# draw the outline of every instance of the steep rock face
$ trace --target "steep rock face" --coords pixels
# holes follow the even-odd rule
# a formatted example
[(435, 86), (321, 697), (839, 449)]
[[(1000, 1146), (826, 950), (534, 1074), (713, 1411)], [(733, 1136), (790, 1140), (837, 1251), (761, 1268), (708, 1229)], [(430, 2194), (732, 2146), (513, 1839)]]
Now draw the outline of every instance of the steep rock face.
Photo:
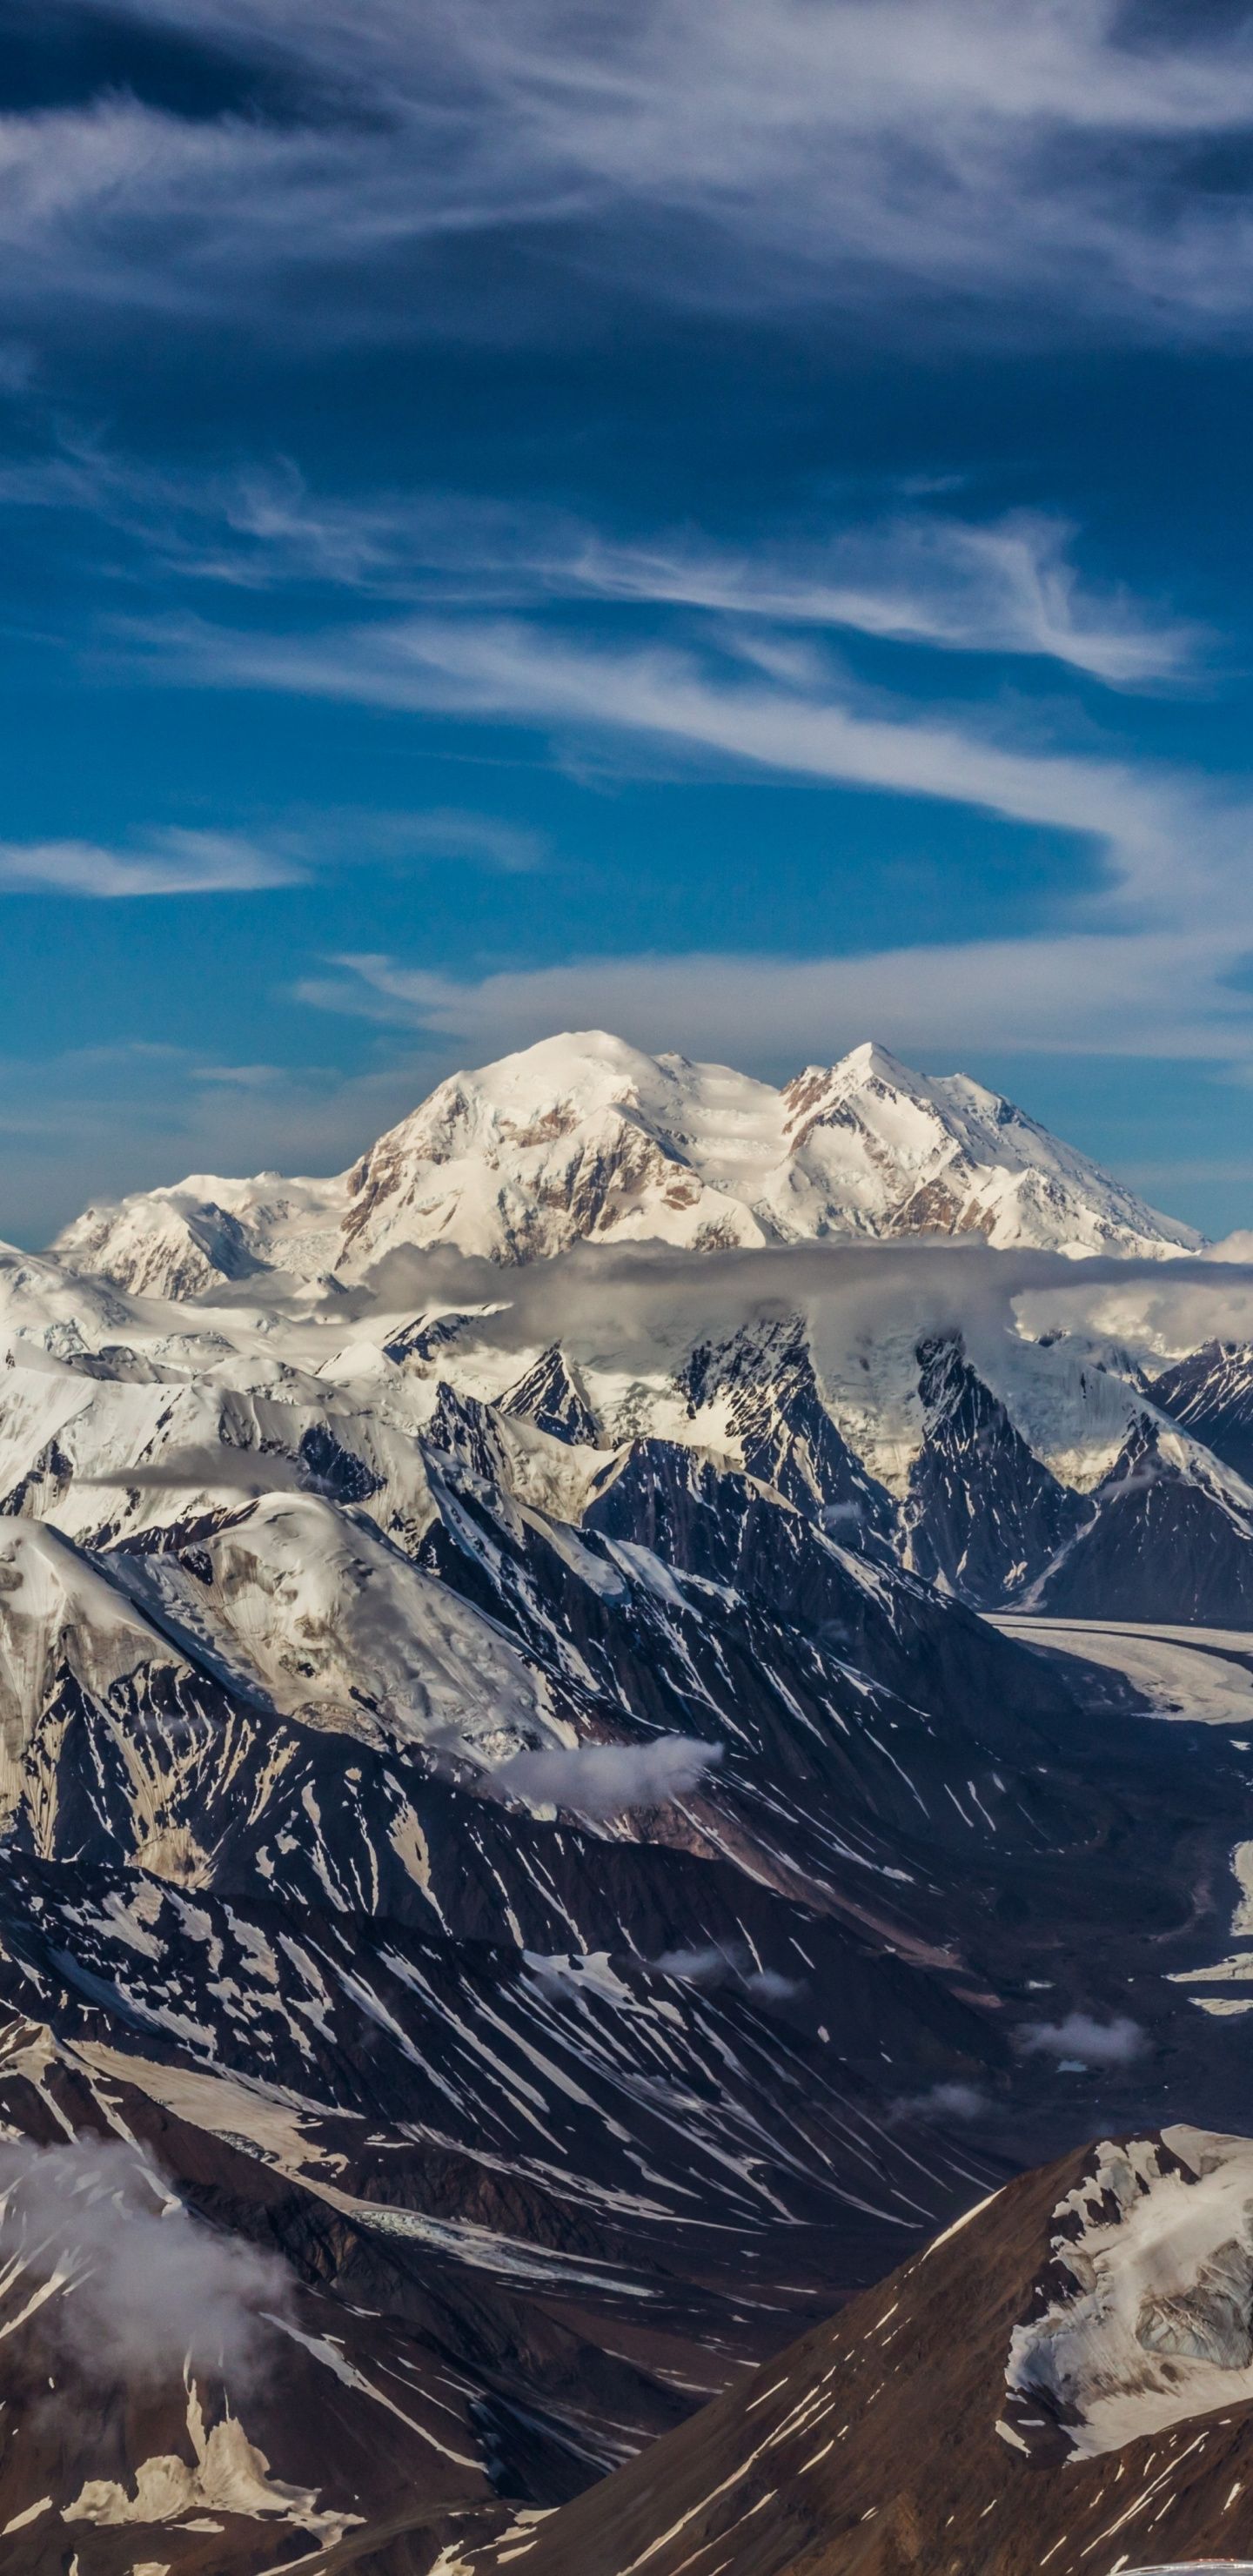
[(785, 1624), (830, 1643), (860, 1669), (927, 1702), (930, 1687), (940, 1688), (948, 1638), (958, 1632), (977, 1655), (987, 1632), (960, 1610), (939, 1603), (925, 1585), (899, 1573), (872, 1572), (795, 1509), (784, 1509), (754, 1481), (678, 1444), (651, 1441), (635, 1443), (597, 1477), (584, 1516), (584, 1527), (643, 1546), (672, 1568), (760, 1601)]
[(1253, 1481), (1253, 1345), (1211, 1342), (1152, 1379), (1146, 1389), (1156, 1407), (1175, 1421), (1245, 1481)]
[(1116, 1464), (1092, 1497), (1093, 1513), (1031, 1594), (1031, 1607), (1048, 1614), (1145, 1622), (1167, 1620), (1247, 1626), (1253, 1622), (1253, 1491), (1205, 1450), (1145, 1414), (1133, 1430)]
[[(682, 1802), (695, 1848), (737, 1854), (747, 1870), (819, 1907), (866, 1869), (893, 1877), (902, 1837), (926, 1834), (968, 1852), (971, 1834), (1010, 1847), (1025, 1812), (1061, 1835), (1086, 1830), (1036, 1778), (1037, 1731), (1066, 1708), (1066, 1692), (1031, 1658), (999, 1659), (1004, 1640), (906, 1576), (868, 1576), (862, 1559), (842, 1554), (805, 1519), (747, 1481), (664, 1444), (643, 1444), (594, 1498), (577, 1536), (516, 1515), (478, 1479), (454, 1478), (445, 1512), (422, 1544), (422, 1559), (536, 1657), (593, 1690), (618, 1729), (663, 1729), (709, 1742), (714, 1764), (697, 1797)], [(959, 1808), (944, 1792), (946, 1778), (963, 1794), (973, 1778), (979, 1795)], [(963, 1716), (973, 1684), (980, 1718), (972, 1729)], [(1023, 1809), (1005, 1809), (1011, 1768)]]
[(54, 1247), (68, 1263), (148, 1295), (194, 1297), (263, 1266), (313, 1279), (326, 1272), (356, 1278), (390, 1249), (447, 1244), (507, 1266), (556, 1255), (580, 1241), (654, 1241), (707, 1251), (827, 1238), (894, 1239), (933, 1232), (1082, 1253), (1161, 1255), (1197, 1247), (1200, 1237), (1152, 1210), (1007, 1102), (964, 1077), (921, 1077), (870, 1043), (830, 1067), (809, 1067), (781, 1091), (723, 1067), (647, 1055), (600, 1031), (552, 1038), (482, 1069), (453, 1076), (344, 1174), (328, 1181), (230, 1180), (202, 1177), (85, 1212)]
[(609, 1472), (589, 1505), (584, 1524), (671, 1594), (667, 1648), (658, 1636), (633, 1663), (611, 1647), (617, 1673), (667, 1679), (674, 1694), (668, 1705), (704, 1731), (714, 1708), (726, 1757), (707, 1794), (748, 1834), (808, 1870), (810, 1888), (838, 1886), (842, 1901), (861, 1902), (845, 1873), (850, 1853), (913, 1882), (901, 1901), (920, 1930), (921, 1886), (942, 1849), (960, 1872), (984, 1837), (1002, 1859), (1039, 1833), (1060, 1846), (1090, 1829), (1053, 1768), (1049, 1747), (1068, 1723), (1053, 1689), (1039, 1697), (1021, 1662), (1006, 1666), (988, 1649), (995, 1630), (909, 1575), (870, 1567), (746, 1480), (688, 1451), (648, 1442)]
[[(1083, 1831), (1035, 1781), (1036, 1728), (1068, 1710), (1065, 1683), (906, 1576), (868, 1575), (801, 1516), (743, 1477), (703, 1475), (686, 1449), (627, 1460), (599, 1529), (594, 1511), (580, 1533), (516, 1500), (488, 1409), (448, 1400), (440, 1431), (466, 1445), (429, 1451), (426, 1470), (434, 1512), (413, 1562), (356, 1506), (282, 1492), (185, 1524), (163, 1519), (89, 1554), (48, 1524), (14, 1519), (0, 1553), (0, 1676), (5, 1734), (4, 1810), (15, 1846), (58, 1860), (112, 1852), (181, 1886), (268, 1891), (295, 1904), (328, 1902), (547, 1950), (574, 1930), (588, 1946), (674, 1948), (691, 1929), (734, 1954), (751, 1926), (758, 1958), (787, 1978), (798, 1903), (825, 1913), (850, 1870), (903, 1878), (893, 1839), (916, 1832), (946, 1777), (975, 1804), (943, 1803), (932, 1834), (962, 1850), (990, 1834), (1013, 1843), (1024, 1810), (1038, 1831)], [(678, 1736), (709, 1745), (709, 1778), (670, 1816), (665, 1747)], [(519, 1798), (510, 1766), (523, 1754), (549, 1764), (553, 1790)], [(972, 1734), (960, 1711), (972, 1683), (996, 1717)], [(669, 1499), (662, 1527), (653, 1504), (660, 1477)]]
[(768, 1484), (848, 1546), (886, 1547), (893, 1532), (895, 1514), (891, 1496), (865, 1469), (840, 1434), (820, 1394), (802, 1318), (790, 1317), (747, 1327), (721, 1343), (699, 1342), (675, 1378), (699, 1437), (702, 1415), (710, 1418), (723, 1443), (734, 1442), (748, 1475)]
[(537, 1428), (569, 1444), (596, 1447), (602, 1444), (601, 1428), (577, 1372), (558, 1346), (553, 1344), (504, 1397), (502, 1410), (533, 1422)]
[(959, 1333), (933, 1337), (918, 1348), (926, 1435), (912, 1470), (904, 1515), (906, 1561), (919, 1573), (978, 1607), (993, 1607), (1025, 1590), (1092, 1516), (1094, 1505), (1065, 1487), (1036, 1459), (1004, 1409), (966, 1361)]

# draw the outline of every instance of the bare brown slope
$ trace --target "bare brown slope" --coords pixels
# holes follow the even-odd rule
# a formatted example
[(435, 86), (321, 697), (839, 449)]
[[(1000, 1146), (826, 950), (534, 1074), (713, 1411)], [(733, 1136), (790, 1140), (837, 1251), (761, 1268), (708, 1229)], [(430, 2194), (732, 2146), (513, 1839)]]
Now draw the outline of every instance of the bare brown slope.
[(1110, 2576), (1114, 2568), (1196, 2555), (1253, 2556), (1253, 2406), (1246, 2402), (1099, 2457), (1037, 2467), (998, 2437), (1008, 2342), (1048, 2253), (1050, 2212), (1086, 2168), (1088, 2149), (1017, 2179), (970, 2218), (725, 2397), (548, 2520), (533, 2539), (525, 2532), (467, 2551), (463, 2566), (483, 2576), (508, 2566), (520, 2576), (838, 2576), (1030, 2576)]

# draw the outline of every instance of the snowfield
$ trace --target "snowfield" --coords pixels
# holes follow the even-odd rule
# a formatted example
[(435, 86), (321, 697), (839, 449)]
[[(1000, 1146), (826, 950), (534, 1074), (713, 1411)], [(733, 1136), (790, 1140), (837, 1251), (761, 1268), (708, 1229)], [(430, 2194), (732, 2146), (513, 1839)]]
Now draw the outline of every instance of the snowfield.
[(1091, 2180), (1080, 2183), (1055, 2207), (1049, 2278), (1058, 2285), (1042, 2316), (1014, 2330), (1006, 2376), (1009, 2395), (1003, 2437), (1029, 2449), (1026, 2437), (1060, 2421), (1073, 2451), (1090, 2457), (1253, 2397), (1253, 2340), (1249, 2324), (1253, 2273), (1253, 2141), (1175, 2125), (1162, 2130), (1160, 2142), (1142, 2138), (1100, 2147)]

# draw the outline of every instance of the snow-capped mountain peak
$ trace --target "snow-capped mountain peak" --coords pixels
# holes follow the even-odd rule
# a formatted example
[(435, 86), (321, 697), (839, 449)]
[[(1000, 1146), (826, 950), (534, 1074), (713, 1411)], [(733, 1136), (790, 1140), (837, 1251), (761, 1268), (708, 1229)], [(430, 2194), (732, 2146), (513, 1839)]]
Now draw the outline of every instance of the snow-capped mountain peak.
[(929, 1232), (978, 1233), (998, 1247), (1026, 1244), (1067, 1253), (1158, 1253), (1197, 1247), (1197, 1235), (1148, 1208), (1076, 1150), (1062, 1143), (1012, 1103), (962, 1074), (938, 1078), (916, 1074), (875, 1044), (865, 1044), (830, 1068), (810, 1066), (782, 1092), (794, 1196), (801, 1177), (845, 1216), (844, 1226), (818, 1225), (813, 1231), (846, 1231), (881, 1237)]
[(709, 1249), (769, 1239), (740, 1186), (743, 1162), (767, 1164), (778, 1149), (778, 1093), (726, 1068), (694, 1066), (678, 1055), (654, 1059), (600, 1031), (554, 1038), (480, 1070), (452, 1076), (409, 1118), (380, 1139), (348, 1176), (343, 1258), (354, 1266), (402, 1242), (453, 1241), (464, 1250), (512, 1263), (552, 1254), (585, 1237), (662, 1240)]
[(667, 1053), (655, 1058), (602, 1031), (559, 1035), (479, 1069), (451, 1076), (342, 1175), (326, 1180), (196, 1178), (85, 1212), (55, 1245), (62, 1260), (143, 1294), (193, 1297), (259, 1269), (352, 1279), (395, 1247), (446, 1244), (509, 1266), (555, 1255), (578, 1241), (658, 1241), (701, 1251), (823, 1239), (877, 1240), (929, 1233), (978, 1234), (995, 1246), (1162, 1256), (1197, 1248), (1199, 1236), (1154, 1211), (1007, 1101), (965, 1076), (920, 1076), (870, 1042), (830, 1066), (808, 1066), (781, 1089), (726, 1067)]

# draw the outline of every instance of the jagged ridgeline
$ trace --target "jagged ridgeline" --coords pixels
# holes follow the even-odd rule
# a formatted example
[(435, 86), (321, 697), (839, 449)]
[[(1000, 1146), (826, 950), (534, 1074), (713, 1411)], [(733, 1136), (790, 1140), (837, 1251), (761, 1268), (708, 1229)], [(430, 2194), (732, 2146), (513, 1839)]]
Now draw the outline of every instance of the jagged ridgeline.
[[(47, 1254), (0, 1253), (0, 2184), (0, 2508), (6, 2572), (188, 2568), (239, 2576), (298, 2561), (421, 2571), (571, 2498), (899, 2263), (1010, 2174), (1092, 2131), (1179, 2115), (1239, 2128), (1253, 1920), (1253, 1488), (1253, 1310), (1247, 1278), (973, 1082), (914, 1076), (873, 1047), (773, 1088), (597, 1036), (558, 1040), (449, 1083), (338, 1180), (205, 1179), (89, 1210)], [(119, 2345), (112, 2320), (161, 2303), (170, 2325)]]

